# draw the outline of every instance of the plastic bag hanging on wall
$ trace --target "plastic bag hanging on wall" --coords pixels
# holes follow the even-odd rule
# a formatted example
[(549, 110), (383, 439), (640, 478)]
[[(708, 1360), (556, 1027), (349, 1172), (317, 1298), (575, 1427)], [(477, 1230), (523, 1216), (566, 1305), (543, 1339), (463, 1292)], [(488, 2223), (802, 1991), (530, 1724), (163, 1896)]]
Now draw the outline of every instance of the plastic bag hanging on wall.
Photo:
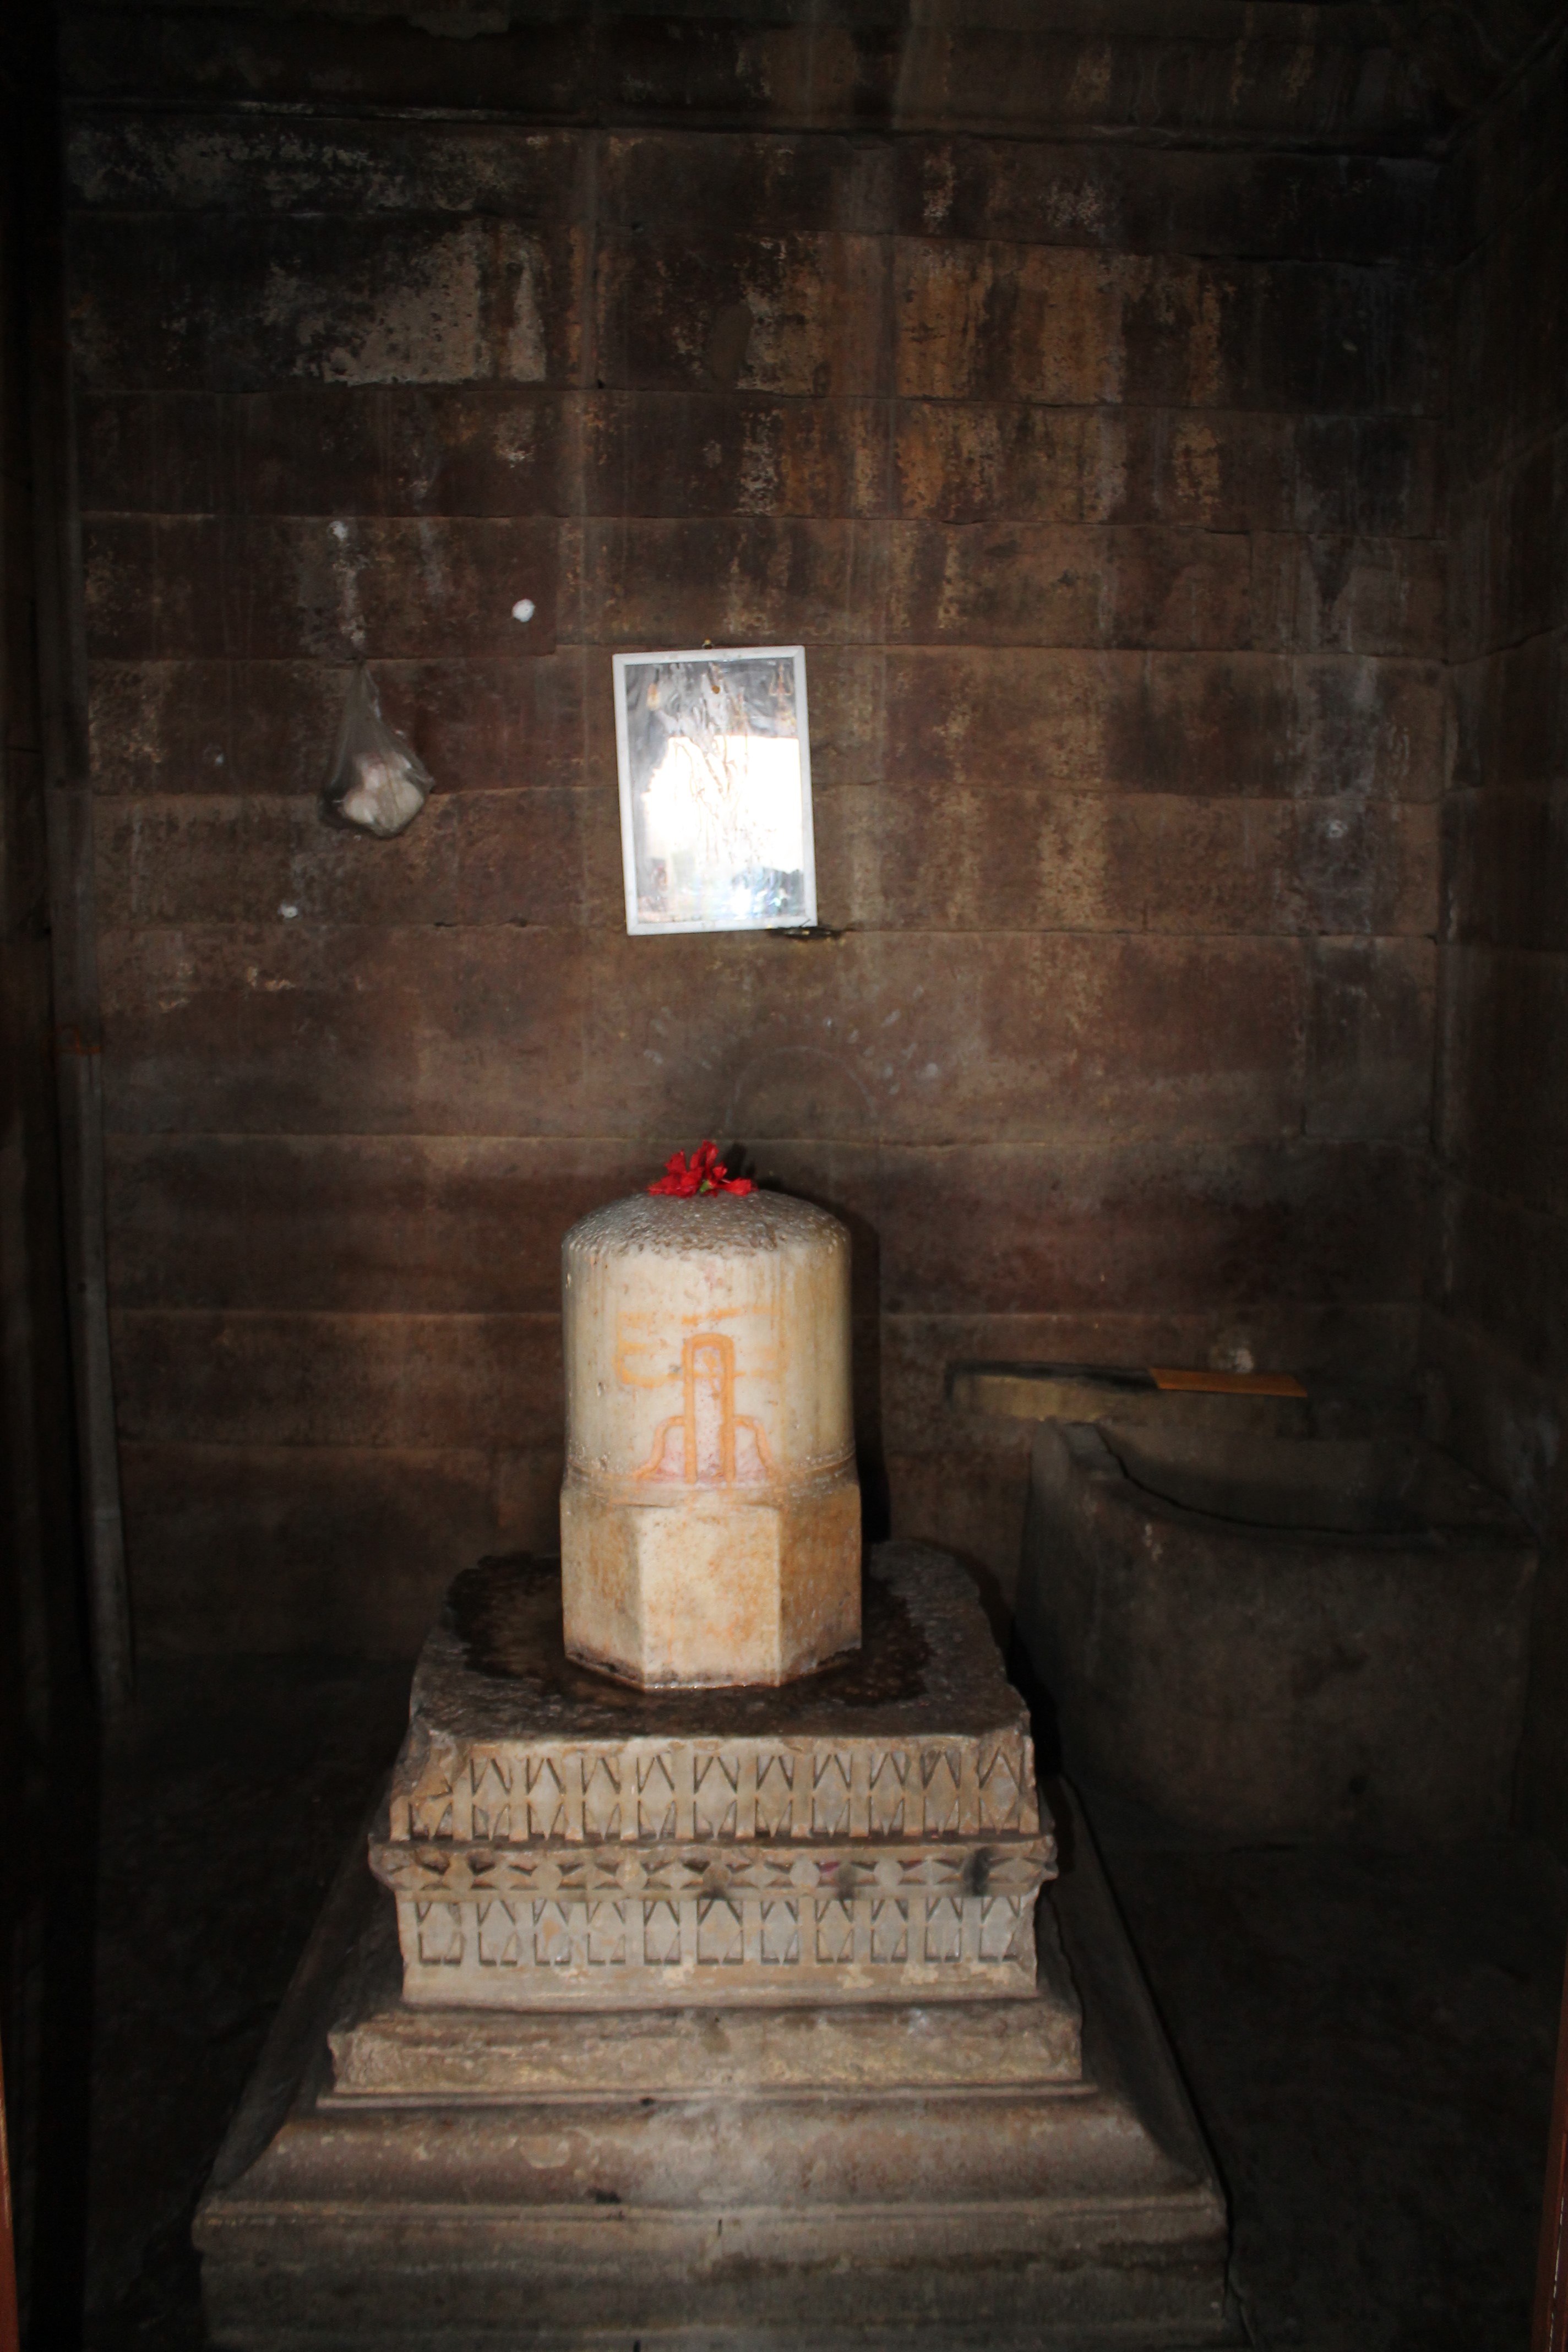
[(331, 822), (361, 829), (383, 839), (404, 832), (420, 812), (435, 782), (409, 744), (382, 716), (378, 692), (363, 661), (353, 670), (338, 738), (331, 775), (323, 793), (323, 812)]

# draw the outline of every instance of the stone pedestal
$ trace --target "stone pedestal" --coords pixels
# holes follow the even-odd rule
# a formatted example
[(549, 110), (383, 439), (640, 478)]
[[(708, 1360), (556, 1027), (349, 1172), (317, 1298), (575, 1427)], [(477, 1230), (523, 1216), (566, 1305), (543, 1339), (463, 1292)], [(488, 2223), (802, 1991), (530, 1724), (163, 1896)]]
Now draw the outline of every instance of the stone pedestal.
[(525, 2007), (938, 2000), (1031, 1992), (1035, 1979), (1033, 1907), (1055, 1852), (1040, 1818), (1029, 1726), (968, 1584), (941, 1555), (889, 1546), (865, 1586), (865, 1646), (834, 1666), (775, 1691), (639, 1692), (621, 1688), (564, 1655), (554, 1564), (490, 1565), (459, 1580), (416, 1673), (409, 1736), (395, 1771), (386, 1822), (372, 1843), (372, 1868), (395, 1895), (409, 2001)]
[(583, 1674), (565, 1658), (551, 1573), (496, 1563), (462, 1580), (419, 1668), (411, 1729), (371, 1851), (342, 1874), (203, 2202), (195, 2230), (214, 2340), (279, 2352), (285, 2346), (662, 2347), (672, 2352), (869, 2352), (869, 2347), (1205, 2346), (1226, 2343), (1224, 2202), (1080, 1823), (1066, 1814), (1066, 1868), (1037, 1798), (1026, 1725), (962, 1571), (937, 1555), (888, 1546), (868, 1583), (863, 1654), (788, 1693), (637, 1694)]

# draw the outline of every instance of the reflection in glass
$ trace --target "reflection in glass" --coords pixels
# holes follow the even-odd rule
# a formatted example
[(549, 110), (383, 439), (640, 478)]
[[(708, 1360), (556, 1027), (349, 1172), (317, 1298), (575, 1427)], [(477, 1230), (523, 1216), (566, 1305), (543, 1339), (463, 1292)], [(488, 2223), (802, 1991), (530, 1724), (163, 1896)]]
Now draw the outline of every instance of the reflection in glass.
[(617, 656), (615, 663), (628, 930), (722, 929), (813, 924), (816, 920), (803, 649), (773, 649)]

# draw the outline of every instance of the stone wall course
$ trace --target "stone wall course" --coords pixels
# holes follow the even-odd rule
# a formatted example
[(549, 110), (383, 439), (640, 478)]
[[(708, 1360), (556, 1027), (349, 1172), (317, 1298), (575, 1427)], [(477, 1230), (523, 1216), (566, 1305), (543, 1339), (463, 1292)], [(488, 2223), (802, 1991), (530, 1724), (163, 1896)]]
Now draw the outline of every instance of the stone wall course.
[(1440, 399), (1441, 387), (1418, 289), (1404, 272), (1236, 260), (1226, 264), (1079, 249), (925, 238), (900, 240), (895, 256), (896, 385), (906, 395), (954, 399), (1022, 398), (1068, 405), (1099, 401), (1209, 407), (1305, 408), (1333, 413), (1384, 409), (1420, 413)]
[(398, 1317), (159, 1309), (121, 1309), (114, 1328), (115, 1356), (126, 1374), (120, 1429), (128, 1442), (361, 1447), (437, 1451), (555, 1444), (562, 1430), (559, 1316)]
[[(394, 216), (237, 216), (164, 213), (152, 217), (92, 214), (73, 222), (69, 242), (76, 286), (71, 329), (76, 369), (89, 389), (258, 391), (290, 378), (338, 383), (464, 383), (485, 379), (523, 384), (570, 377), (578, 362), (580, 247), (564, 228), (542, 235), (500, 217), (410, 221)], [(205, 281), (224, 285), (222, 303), (191, 303), (188, 289)]]
[[(1273, 1302), (1364, 1304), (1419, 1291), (1425, 1173), (1420, 1151), (1397, 1144), (1297, 1139), (1208, 1151), (1200, 1163), (1158, 1141), (1141, 1146), (850, 1144), (743, 1139), (760, 1177), (829, 1206), (852, 1225), (859, 1314), (1206, 1313)], [(456, 1137), (119, 1136), (110, 1139), (116, 1197), (111, 1243), (117, 1296), (125, 1308), (400, 1315), (554, 1314), (559, 1303), (560, 1240), (580, 1214), (637, 1189), (665, 1157), (666, 1138), (586, 1140)]]
[(1568, 1105), (1562, 1088), (1542, 1081), (1542, 1074), (1559, 1069), (1568, 1039), (1568, 964), (1559, 954), (1455, 942), (1446, 947), (1438, 1048), (1438, 1141), (1443, 1161), (1456, 1178), (1553, 1216), (1568, 1216)]
[(1431, 939), (1319, 938), (1311, 944), (1312, 986), (1306, 1126), (1310, 1134), (1426, 1139), (1430, 1129), (1436, 1011), (1436, 949)]
[(583, 1117), (585, 999), (592, 985), (581, 934), (500, 924), (474, 929), (306, 925), (278, 920), (269, 925), (101, 932), (100, 941), (108, 1122), (132, 1131), (489, 1132), (572, 1133)]
[[(300, 1649), (414, 1657), (453, 1574), (486, 1552), (538, 1544), (538, 1517), (526, 1505), (532, 1459), (466, 1450), (146, 1444), (122, 1440), (121, 1456), (140, 1646), (147, 1655), (197, 1654), (224, 1648), (281, 1653)], [(215, 1579), (214, 1559), (229, 1562), (229, 1573)]]
[(1443, 809), (1445, 891), (1441, 936), (1456, 943), (1568, 954), (1568, 907), (1560, 886), (1568, 853), (1568, 780), (1534, 788), (1473, 790), (1451, 793)]
[(661, 389), (712, 387), (809, 398), (882, 394), (890, 389), (884, 309), (887, 252), (880, 239), (837, 235), (738, 235), (713, 222), (697, 242), (687, 233), (600, 231), (595, 287), (595, 378), (602, 386)]
[[(384, 519), (151, 517), (100, 516), (88, 522), (84, 537), (88, 643), (92, 655), (122, 660), (314, 657), (330, 660), (537, 656), (553, 651), (559, 541), (556, 526), (537, 518)], [(512, 604), (526, 594), (536, 607), (526, 630), (512, 618)]]
[[(855, 1237), (856, 1409), (874, 1510), (958, 1549), (1005, 1594), (1018, 1547), (1027, 1433), (954, 1414), (942, 1390), (953, 1354), (1199, 1361), (1245, 1341), (1260, 1363), (1410, 1376), (1427, 1202), (1440, 798), (1505, 739), (1525, 766), (1547, 756), (1523, 693), (1468, 671), (1452, 728), (1444, 688), (1447, 289), (1429, 268), (1447, 198), (1424, 139), (1443, 110), (1366, 20), (1199, 5), (1207, 31), (1179, 41), (1158, 7), (917, 26), (877, 5), (811, 21), (514, 11), (511, 34), (446, 41), (402, 15), (73, 7), (71, 172), (116, 1344), (136, 1597), (149, 1643), (411, 1642), (454, 1569), (483, 1549), (552, 1545), (559, 1468), (558, 1244), (564, 1226), (705, 1134), (846, 1218)], [(709, 641), (807, 646), (823, 937), (628, 940), (623, 931), (611, 654)], [(389, 844), (327, 830), (316, 809), (355, 654), (437, 782), (416, 824)], [(1457, 514), (1483, 536), (1496, 493), (1461, 475)]]
[(567, 505), (566, 454), (573, 421), (563, 394), (482, 384), (401, 386), (303, 385), (253, 394), (147, 393), (83, 394), (77, 410), (82, 502), (89, 512), (211, 515), (454, 515), (497, 518), (555, 513)]
[[(89, 726), (94, 786), (106, 794), (300, 794), (314, 800), (327, 781), (351, 670), (338, 662), (205, 659), (96, 660), (89, 668)], [(509, 643), (511, 658), (377, 661), (374, 670), (385, 717), (407, 734), (444, 792), (554, 789), (584, 781), (586, 680), (583, 648), (567, 648), (545, 656), (516, 655), (521, 629)]]

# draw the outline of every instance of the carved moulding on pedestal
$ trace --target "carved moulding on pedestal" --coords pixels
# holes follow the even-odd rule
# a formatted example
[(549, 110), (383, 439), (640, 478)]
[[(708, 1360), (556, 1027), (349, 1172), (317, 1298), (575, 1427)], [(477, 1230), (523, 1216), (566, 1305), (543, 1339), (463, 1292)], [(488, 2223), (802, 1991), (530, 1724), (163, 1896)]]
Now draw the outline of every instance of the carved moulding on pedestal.
[(725, 2004), (1026, 1996), (1036, 1983), (1034, 1907), (1056, 1852), (1041, 1823), (1026, 1712), (1007, 1684), (972, 1591), (950, 1563), (911, 1547), (888, 1547), (868, 1585), (864, 1652), (782, 1692), (630, 1693), (585, 1674), (565, 1657), (553, 1610), (553, 1571), (541, 1564), (491, 1563), (459, 1590), (416, 1676), (414, 1715), (371, 1865), (397, 1898), (406, 1999), (414, 2002), (523, 2006), (699, 2000)]

